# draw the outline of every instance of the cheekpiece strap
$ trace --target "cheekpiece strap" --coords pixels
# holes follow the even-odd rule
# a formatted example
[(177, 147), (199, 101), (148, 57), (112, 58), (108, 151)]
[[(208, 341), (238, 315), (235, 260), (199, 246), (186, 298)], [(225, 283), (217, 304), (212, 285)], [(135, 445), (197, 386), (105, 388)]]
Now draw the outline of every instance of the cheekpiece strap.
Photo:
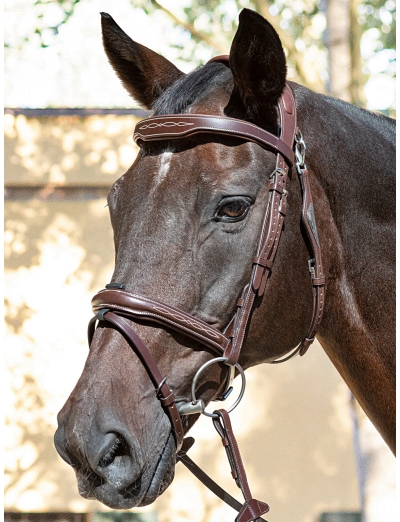
[[(270, 175), (269, 199), (265, 214), (256, 255), (253, 260), (253, 268), (250, 284), (245, 287), (237, 305), (233, 328), (232, 343), (225, 349), (224, 356), (228, 358), (226, 364), (234, 365), (238, 361), (245, 336), (252, 309), (256, 298), (263, 295), (274, 261), (283, 228), (283, 224), (286, 213), (287, 192), (286, 187), (290, 164), (282, 153), (278, 152), (276, 162), (276, 168)], [(278, 103), (281, 129), (281, 141), (293, 146), (296, 127), (297, 126), (296, 109), (293, 93), (290, 87), (286, 85), (283, 93)]]

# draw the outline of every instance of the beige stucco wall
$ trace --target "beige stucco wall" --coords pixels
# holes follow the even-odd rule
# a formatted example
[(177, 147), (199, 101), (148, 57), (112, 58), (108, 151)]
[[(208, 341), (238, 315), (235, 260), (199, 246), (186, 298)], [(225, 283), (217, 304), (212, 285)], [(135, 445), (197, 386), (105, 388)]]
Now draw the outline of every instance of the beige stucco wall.
[[(56, 425), (56, 415), (79, 377), (87, 354), (86, 335), (87, 321), (91, 318), (90, 297), (109, 281), (113, 267), (113, 244), (105, 197), (94, 199), (46, 199), (53, 185), (107, 187), (130, 165), (136, 153), (131, 137), (135, 122), (133, 117), (112, 116), (32, 118), (7, 114), (6, 119), (6, 186), (46, 186), (37, 199), (19, 199), (15, 196), (5, 202), (6, 310), (6, 415), (5, 442), (6, 480), (5, 505), (8, 510), (44, 511), (85, 511), (107, 509), (97, 502), (84, 500), (78, 495), (73, 471), (57, 455), (52, 440)], [(267, 517), (270, 522), (316, 522), (319, 512), (334, 510), (357, 510), (358, 503), (348, 390), (317, 343), (304, 358), (297, 358), (280, 366), (261, 366), (247, 371), (248, 385), (244, 400), (231, 417), (254, 495), (270, 504), (271, 510)], [(233, 512), (206, 490), (179, 464), (174, 483), (156, 503), (146, 510), (157, 510), (160, 522), (218, 522), (234, 519)], [(240, 500), (239, 492), (231, 479), (224, 451), (209, 419), (202, 418), (192, 430), (197, 442), (190, 452), (191, 457)]]
[(74, 186), (108, 186), (131, 165), (137, 153), (137, 149), (132, 140), (133, 130), (137, 120), (131, 116), (119, 116), (111, 115), (82, 117), (78, 116), (69, 116), (29, 118), (22, 114), (17, 115), (5, 114), (5, 155), (6, 159), (5, 182), (7, 186), (36, 186), (44, 184)]

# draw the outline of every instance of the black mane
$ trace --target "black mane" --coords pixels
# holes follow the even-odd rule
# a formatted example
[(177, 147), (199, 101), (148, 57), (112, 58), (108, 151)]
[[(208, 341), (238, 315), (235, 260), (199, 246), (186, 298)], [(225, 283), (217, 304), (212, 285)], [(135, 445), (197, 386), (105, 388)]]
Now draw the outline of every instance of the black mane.
[(179, 79), (162, 94), (153, 106), (154, 115), (173, 114), (180, 114), (185, 112), (193, 103), (206, 95), (217, 87), (226, 84), (232, 91), (233, 84), (232, 75), (229, 69), (223, 64), (219, 62), (213, 62), (205, 66), (200, 67)]

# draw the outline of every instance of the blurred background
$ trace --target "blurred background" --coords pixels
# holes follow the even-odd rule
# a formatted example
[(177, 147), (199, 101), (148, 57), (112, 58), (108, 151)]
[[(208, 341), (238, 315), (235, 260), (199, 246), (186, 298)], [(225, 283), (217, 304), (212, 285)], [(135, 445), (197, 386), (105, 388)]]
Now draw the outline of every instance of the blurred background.
[[(5, 275), (6, 348), (5, 505), (7, 521), (90, 522), (110, 521), (185, 522), (221, 522), (235, 519), (233, 511), (214, 498), (179, 464), (174, 483), (153, 506), (126, 512), (113, 512), (97, 502), (84, 500), (78, 495), (73, 470), (58, 457), (52, 442), (57, 415), (79, 377), (87, 354), (86, 327), (91, 316), (90, 297), (110, 280), (114, 262), (112, 233), (105, 198), (112, 183), (133, 163), (137, 150), (131, 138), (135, 124), (147, 114), (127, 95), (107, 61), (102, 48), (99, 11), (107, 11), (132, 38), (165, 56), (186, 73), (218, 54), (228, 54), (240, 10), (246, 6), (265, 16), (277, 29), (287, 54), (289, 79), (356, 104), (395, 117), (395, 2), (391, 0), (220, 0), (58, 0), (4, 0), (5, 66)], [(278, 366), (262, 366), (246, 371), (249, 382), (244, 401), (231, 417), (255, 497), (270, 503), (269, 522), (360, 522), (362, 510), (365, 522), (394, 521), (394, 459), (352, 398), (317, 342), (304, 357)], [(197, 443), (189, 454), (233, 495), (239, 493), (230, 478), (225, 456), (211, 423), (202, 418), (192, 431)]]
[(119, 89), (111, 68), (107, 66), (100, 40), (99, 11), (108, 11), (135, 40), (161, 53), (186, 73), (217, 54), (227, 54), (237, 26), (238, 13), (244, 7), (254, 9), (269, 20), (279, 33), (287, 54), (289, 68), (288, 77), (320, 92), (328, 92), (361, 106), (393, 115), (395, 108), (395, 48), (396, 6), (394, 0), (164, 0), (57, 0), (5, 0), (5, 105), (11, 107), (125, 107), (133, 105), (123, 90)]

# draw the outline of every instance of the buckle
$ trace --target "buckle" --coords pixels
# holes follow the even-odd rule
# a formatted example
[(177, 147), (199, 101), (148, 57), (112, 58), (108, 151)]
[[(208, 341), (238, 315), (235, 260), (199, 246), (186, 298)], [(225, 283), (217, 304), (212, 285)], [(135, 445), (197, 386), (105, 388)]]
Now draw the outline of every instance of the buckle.
[(271, 172), (269, 176), (272, 181), (276, 174), (278, 174), (283, 177), (284, 175), (285, 177), (286, 173), (284, 169), (277, 167)]
[(156, 395), (157, 399), (158, 399), (162, 398), (162, 394), (161, 390), (162, 386), (166, 383), (166, 378), (165, 376), (159, 384), (156, 390)]
[(310, 273), (314, 278), (315, 274), (315, 259), (313, 258), (308, 261), (308, 268)]

